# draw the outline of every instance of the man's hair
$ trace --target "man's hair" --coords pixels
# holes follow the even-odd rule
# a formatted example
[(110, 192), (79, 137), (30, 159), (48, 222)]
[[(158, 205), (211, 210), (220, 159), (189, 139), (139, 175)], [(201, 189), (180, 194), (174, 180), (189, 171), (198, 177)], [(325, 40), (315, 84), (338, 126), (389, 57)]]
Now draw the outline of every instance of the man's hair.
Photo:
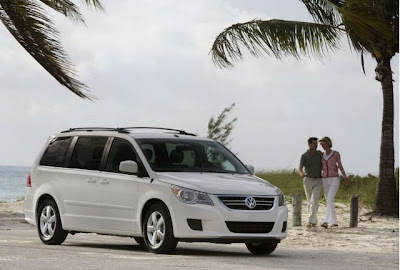
[(308, 144), (311, 144), (313, 140), (314, 141), (318, 141), (318, 138), (314, 137), (310, 137), (308, 140)]

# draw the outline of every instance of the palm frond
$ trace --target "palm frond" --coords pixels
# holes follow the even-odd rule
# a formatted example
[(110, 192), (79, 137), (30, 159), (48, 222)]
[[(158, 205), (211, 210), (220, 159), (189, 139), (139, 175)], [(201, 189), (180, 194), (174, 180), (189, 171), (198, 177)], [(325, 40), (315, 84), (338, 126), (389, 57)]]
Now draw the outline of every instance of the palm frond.
[(341, 9), (342, 16), (348, 38), (349, 38), (353, 47), (357, 50), (366, 50), (370, 52), (374, 55), (382, 53), (382, 50), (387, 50), (388, 47), (396, 47), (398, 53), (398, 25), (396, 29), (392, 20), (387, 14), (384, 7), (383, 1), (369, 0), (360, 1), (356, 0), (347, 0)]
[(290, 55), (298, 58), (302, 55), (309, 56), (313, 56), (319, 59), (326, 53), (331, 50), (336, 50), (340, 44), (340, 40), (339, 36), (341, 31), (339, 28), (328, 25), (306, 22), (275, 20), (264, 21), (258, 20), (254, 20), (249, 22), (233, 25), (218, 35), (211, 49), (212, 58), (215, 64), (221, 68), (232, 67), (234, 62), (243, 58), (241, 46), (243, 46), (254, 56), (261, 56), (264, 52), (268, 55), (273, 55), (280, 60), (284, 56)]
[[(56, 11), (73, 20), (74, 21), (85, 24), (82, 14), (81, 14), (78, 6), (73, 2), (69, 0), (37, 0), (39, 1)], [(90, 8), (93, 8), (97, 10), (101, 11), (105, 10), (100, 0), (80, 0), (84, 3)]]
[(399, 15), (399, 0), (383, 0), (383, 5), (385, 13), (390, 17), (388, 18), (397, 18), (398, 21)]
[(103, 5), (101, 0), (80, 0), (85, 3), (88, 7), (92, 7), (98, 10), (103, 11), (104, 9)]
[(341, 24), (341, 16), (339, 11), (344, 2), (343, 0), (300, 0), (306, 7), (315, 22), (322, 24), (333, 25), (337, 26), (337, 25)]
[(0, 0), (0, 20), (14, 37), (31, 56), (38, 62), (61, 84), (80, 97), (90, 99), (92, 98), (88, 96), (86, 85), (77, 80), (75, 71), (60, 43), (59, 38), (59, 34), (54, 25), (47, 15), (44, 9), (38, 5), (38, 3), (32, 0)]
[(77, 22), (84, 23), (84, 19), (78, 8), (73, 2), (66, 0), (56, 0), (58, 1), (50, 0), (38, 0), (40, 1), (44, 4), (56, 11), (73, 20)]
[(364, 54), (362, 50), (361, 53), (361, 63), (364, 75), (365, 74), (366, 76), (365, 65), (364, 58)]

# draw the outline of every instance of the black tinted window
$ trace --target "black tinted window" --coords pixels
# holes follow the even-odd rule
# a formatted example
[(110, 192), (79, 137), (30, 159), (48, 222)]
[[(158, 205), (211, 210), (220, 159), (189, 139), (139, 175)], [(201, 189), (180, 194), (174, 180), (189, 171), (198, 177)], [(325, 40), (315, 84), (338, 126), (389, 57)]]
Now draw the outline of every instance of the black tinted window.
[(107, 138), (93, 137), (80, 137), (77, 142), (74, 149), (70, 164), (70, 168), (75, 168), (91, 170), (99, 170), (102, 156), (105, 145), (107, 141)]
[(61, 137), (56, 139), (51, 142), (41, 158), (40, 165), (49, 166), (59, 167), (63, 167), (65, 163), (66, 155), (73, 137)]
[(128, 141), (121, 139), (115, 138), (112, 144), (109, 154), (107, 162), (106, 171), (111, 172), (120, 173), (119, 166), (122, 161), (131, 160), (137, 162), (139, 171), (138, 174), (142, 176), (148, 175), (146, 171), (136, 152)]

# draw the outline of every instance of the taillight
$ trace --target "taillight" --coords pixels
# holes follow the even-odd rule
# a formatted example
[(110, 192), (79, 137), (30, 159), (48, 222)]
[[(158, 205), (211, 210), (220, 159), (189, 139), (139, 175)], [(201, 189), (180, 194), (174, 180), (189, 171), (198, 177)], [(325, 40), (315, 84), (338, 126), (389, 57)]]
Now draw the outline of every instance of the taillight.
[(31, 179), (31, 175), (32, 174), (28, 173), (27, 178), (27, 187), (32, 187)]

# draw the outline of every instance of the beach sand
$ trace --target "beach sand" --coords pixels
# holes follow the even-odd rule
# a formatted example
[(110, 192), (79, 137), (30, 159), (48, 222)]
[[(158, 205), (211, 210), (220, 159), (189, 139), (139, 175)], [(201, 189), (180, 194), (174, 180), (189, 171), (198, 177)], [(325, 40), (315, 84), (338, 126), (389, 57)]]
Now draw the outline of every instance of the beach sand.
[[(305, 225), (307, 221), (307, 204), (303, 201), (302, 210), (302, 220), (303, 226), (292, 227), (292, 204), (287, 204), (289, 210), (288, 231), (288, 237), (281, 242), (281, 246), (291, 247), (319, 249), (348, 250), (354, 250), (370, 252), (399, 252), (399, 219), (369, 214), (373, 209), (363, 208), (359, 208), (359, 222), (357, 228), (349, 228), (350, 210), (350, 206), (340, 203), (335, 203), (339, 224), (339, 228), (332, 228), (324, 229), (321, 225), (325, 212), (325, 206), (320, 204), (318, 215), (318, 219), (319, 225), (315, 228), (307, 229)], [(17, 201), (9, 203), (0, 203), (0, 230), (8, 230), (28, 226), (34, 227), (25, 223), (24, 217), (24, 201)]]
[(302, 209), (302, 220), (303, 226), (295, 227), (292, 226), (292, 205), (288, 204), (289, 213), (288, 228), (288, 235), (287, 239), (283, 240), (282, 244), (286, 246), (296, 246), (325, 249), (326, 248), (341, 250), (376, 251), (393, 252), (399, 253), (399, 219), (371, 214), (372, 210), (364, 207), (359, 208), (359, 216), (358, 227), (354, 228), (349, 228), (350, 218), (350, 206), (342, 203), (335, 203), (339, 226), (338, 228), (330, 228), (326, 229), (320, 226), (324, 219), (326, 207), (322, 204), (319, 205), (318, 216), (318, 224), (316, 228), (306, 229), (307, 217), (307, 204), (303, 202)]

